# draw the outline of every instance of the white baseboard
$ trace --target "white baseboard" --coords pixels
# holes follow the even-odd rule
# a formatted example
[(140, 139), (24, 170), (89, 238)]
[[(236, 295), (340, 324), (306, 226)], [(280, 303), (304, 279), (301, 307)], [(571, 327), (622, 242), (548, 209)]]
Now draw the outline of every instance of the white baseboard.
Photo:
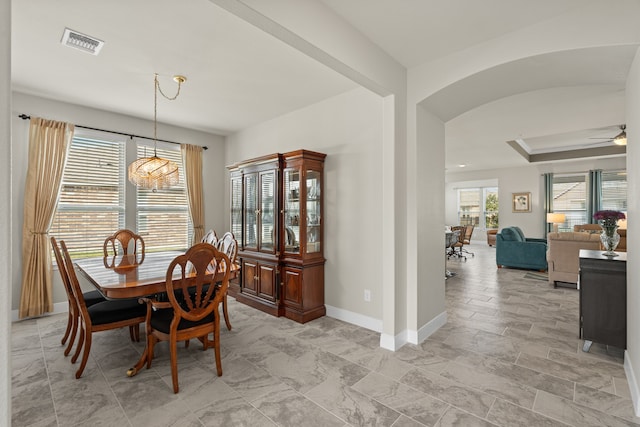
[(395, 351), (400, 348), (408, 342), (407, 337), (407, 331), (406, 329), (395, 336), (387, 334), (382, 333), (380, 339), (380, 347), (388, 350)]
[(629, 386), (632, 401), (634, 409), (635, 415), (640, 417), (640, 390), (638, 386), (637, 380), (630, 362), (631, 358), (629, 357), (628, 350), (625, 350), (624, 363), (624, 368), (627, 379)]
[(346, 310), (326, 305), (326, 315), (330, 317), (363, 327), (370, 330), (381, 333), (380, 340), (380, 347), (393, 351), (397, 350), (407, 343), (418, 344), (425, 340), (447, 322), (447, 316), (446, 311), (437, 316), (417, 331), (404, 330), (395, 336), (382, 333), (382, 322), (383, 321)]
[(376, 332), (382, 332), (382, 321), (374, 318), (357, 313), (335, 307), (329, 305), (325, 305), (326, 309), (326, 315), (330, 317), (363, 327)]
[[(54, 303), (54, 311), (46, 313), (42, 316), (44, 316), (68, 312), (68, 302), (64, 301), (66, 302)], [(14, 322), (30, 319), (37, 317), (28, 317), (23, 319), (19, 319), (19, 310), (12, 310), (11, 321)]]
[(409, 330), (407, 338), (408, 342), (415, 345), (419, 344), (425, 340), (431, 335), (435, 332), (447, 322), (447, 314), (445, 310), (443, 312), (424, 325), (417, 331)]

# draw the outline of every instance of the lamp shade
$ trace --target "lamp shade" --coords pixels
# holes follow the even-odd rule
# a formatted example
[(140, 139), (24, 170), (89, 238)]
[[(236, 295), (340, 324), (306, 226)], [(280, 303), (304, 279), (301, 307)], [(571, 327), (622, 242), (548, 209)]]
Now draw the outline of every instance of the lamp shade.
[(564, 213), (547, 213), (547, 221), (548, 223), (559, 224), (563, 223), (566, 221), (566, 217)]
[(556, 234), (558, 231), (558, 224), (561, 224), (565, 222), (566, 218), (565, 214), (563, 213), (547, 213), (547, 222), (553, 224), (553, 230)]

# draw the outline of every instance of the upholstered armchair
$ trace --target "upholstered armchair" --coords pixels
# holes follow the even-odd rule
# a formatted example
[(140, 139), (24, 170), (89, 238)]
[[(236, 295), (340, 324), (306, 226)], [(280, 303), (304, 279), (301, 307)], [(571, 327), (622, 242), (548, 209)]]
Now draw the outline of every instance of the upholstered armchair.
[(543, 271), (547, 270), (547, 262), (546, 258), (547, 244), (546, 239), (526, 238), (519, 227), (514, 226), (512, 227), (506, 227), (496, 234), (496, 262), (499, 268), (504, 267), (512, 267), (537, 270)]
[(548, 281), (556, 287), (558, 282), (577, 284), (579, 273), (579, 253), (581, 249), (596, 250), (600, 250), (600, 237), (599, 233), (574, 232), (562, 232), (558, 233), (549, 233), (547, 237), (548, 239), (548, 250), (547, 254), (548, 270)]

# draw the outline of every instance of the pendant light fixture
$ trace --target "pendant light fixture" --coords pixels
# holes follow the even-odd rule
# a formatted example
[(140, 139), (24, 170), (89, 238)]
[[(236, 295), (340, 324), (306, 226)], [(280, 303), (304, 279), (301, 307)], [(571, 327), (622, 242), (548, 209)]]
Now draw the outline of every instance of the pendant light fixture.
[(173, 79), (178, 85), (177, 91), (174, 97), (167, 97), (162, 91), (160, 87), (157, 73), (154, 76), (154, 151), (153, 156), (138, 159), (130, 164), (128, 168), (129, 181), (133, 184), (140, 188), (156, 190), (169, 188), (179, 183), (179, 174), (177, 165), (170, 160), (161, 158), (157, 156), (157, 95), (159, 91), (162, 96), (171, 101), (176, 99), (180, 92), (181, 85), (186, 81), (186, 77), (179, 75), (174, 76)]

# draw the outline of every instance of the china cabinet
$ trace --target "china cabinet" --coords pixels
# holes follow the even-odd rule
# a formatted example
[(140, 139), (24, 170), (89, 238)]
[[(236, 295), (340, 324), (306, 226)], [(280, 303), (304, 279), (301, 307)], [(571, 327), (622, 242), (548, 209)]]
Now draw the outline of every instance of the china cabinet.
[(324, 303), (323, 208), (323, 171), (325, 155), (307, 150), (298, 150), (282, 154), (274, 154), (237, 163), (229, 167), (231, 188), (231, 228), (239, 244), (238, 258), (242, 269), (236, 300), (276, 316), (285, 316), (302, 323), (324, 315), (326, 311)]

